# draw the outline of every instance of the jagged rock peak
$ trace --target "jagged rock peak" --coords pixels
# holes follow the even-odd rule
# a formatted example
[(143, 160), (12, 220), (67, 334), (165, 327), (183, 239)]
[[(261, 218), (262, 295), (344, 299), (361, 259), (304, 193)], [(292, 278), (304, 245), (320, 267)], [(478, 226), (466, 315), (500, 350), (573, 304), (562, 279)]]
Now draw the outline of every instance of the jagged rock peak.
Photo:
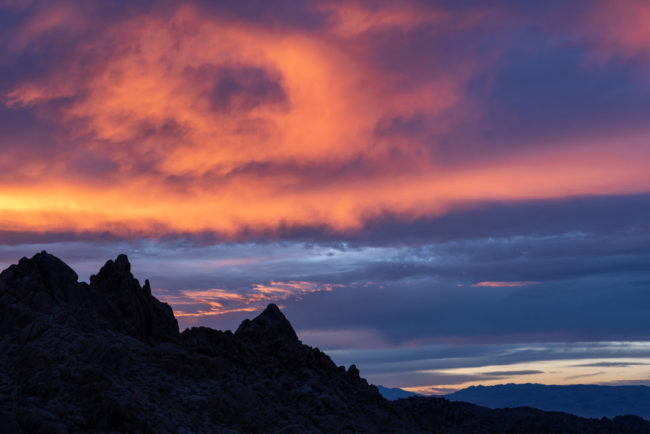
[(105, 309), (104, 316), (131, 335), (143, 338), (174, 338), (179, 336), (178, 325), (170, 306), (161, 302), (151, 295), (151, 288), (147, 279), (143, 288), (138, 281), (132, 274), (130, 262), (125, 254), (119, 254), (115, 260), (108, 260), (96, 275), (90, 276), (90, 290), (106, 295), (110, 303), (110, 309)]
[(271, 319), (275, 321), (279, 321), (286, 320), (286, 318), (277, 305), (273, 303), (270, 303), (260, 315), (260, 316), (264, 316)]
[(276, 304), (270, 303), (262, 313), (252, 320), (247, 319), (242, 322), (235, 334), (240, 337), (246, 338), (250, 338), (254, 340), (271, 340), (279, 338), (287, 339), (298, 342), (298, 338), (291, 324), (280, 310)]
[(116, 278), (122, 278), (133, 279), (133, 275), (131, 273), (131, 265), (126, 254), (119, 254), (115, 260), (108, 260), (96, 275), (90, 276), (91, 284), (93, 284), (98, 281)]
[(116, 268), (127, 273), (131, 273), (131, 265), (126, 254), (119, 254), (114, 262)]
[(360, 379), (360, 373), (358, 369), (355, 364), (351, 364), (348, 369), (347, 374), (356, 379)]

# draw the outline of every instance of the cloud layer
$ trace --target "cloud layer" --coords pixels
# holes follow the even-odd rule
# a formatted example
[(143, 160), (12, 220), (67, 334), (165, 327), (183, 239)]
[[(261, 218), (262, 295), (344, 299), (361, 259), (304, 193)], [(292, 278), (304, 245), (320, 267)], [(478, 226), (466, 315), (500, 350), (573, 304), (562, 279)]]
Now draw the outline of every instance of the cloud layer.
[[(16, 231), (105, 231), (122, 236), (160, 236), (171, 233), (211, 232), (232, 240), (252, 231), (274, 233), (286, 227), (326, 227), (338, 233), (357, 231), (372, 219), (391, 214), (405, 220), (443, 215), (456, 208), (485, 200), (515, 201), (585, 195), (637, 193), (649, 190), (647, 128), (641, 121), (649, 111), (642, 25), (621, 27), (617, 20), (628, 16), (631, 5), (606, 3), (572, 9), (577, 25), (550, 24), (560, 11), (545, 6), (541, 12), (523, 7), (454, 7), (442, 3), (366, 4), (362, 2), (316, 2), (279, 13), (198, 2), (107, 6), (90, 2), (80, 9), (64, 1), (35, 3), (9, 2), (4, 7), (11, 43), (2, 48), (7, 69), (2, 81), (3, 120), (13, 126), (3, 138), (2, 215), (5, 229)], [(594, 32), (608, 16), (609, 40)]]
[[(452, 389), (472, 382), (579, 381), (606, 382), (648, 380), (644, 342), (650, 341), (647, 318), (650, 246), (650, 83), (648, 79), (650, 6), (643, 1), (514, 2), (453, 2), (279, 1), (273, 3), (217, 1), (70, 2), (65, 0), (0, 0), (0, 171), (0, 265), (5, 266), (44, 248), (60, 256), (87, 277), (107, 259), (128, 252), (138, 276), (151, 279), (156, 295), (172, 304), (184, 328), (197, 324), (230, 329), (270, 301), (281, 304), (305, 341), (331, 351), (341, 363), (357, 363), (372, 381), (430, 391)], [(568, 358), (570, 342), (583, 342)], [(630, 340), (633, 350), (617, 353)], [(634, 378), (621, 370), (633, 366)]]

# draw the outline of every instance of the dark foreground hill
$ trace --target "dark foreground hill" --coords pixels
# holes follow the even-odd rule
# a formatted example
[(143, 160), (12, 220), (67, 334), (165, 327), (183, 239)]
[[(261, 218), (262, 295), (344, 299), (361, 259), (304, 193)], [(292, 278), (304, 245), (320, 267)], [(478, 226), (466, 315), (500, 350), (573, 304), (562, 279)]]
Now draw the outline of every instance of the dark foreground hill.
[(413, 398), (390, 402), (381, 397), (376, 388), (361, 378), (356, 367), (337, 367), (327, 355), (300, 342), (289, 322), (274, 304), (251, 321), (245, 320), (234, 334), (200, 327), (180, 332), (170, 307), (152, 297), (148, 281), (142, 287), (132, 275), (125, 255), (107, 263), (88, 283), (80, 283), (75, 272), (60, 260), (44, 252), (10, 267), (0, 274), (0, 433), (132, 432), (173, 433), (206, 432), (312, 433), (321, 432), (495, 432), (633, 433), (650, 432), (650, 423), (634, 417), (597, 420), (524, 408), (499, 411), (438, 398)]
[(613, 417), (623, 414), (633, 414), (650, 420), (650, 387), (644, 386), (610, 386), (588, 385), (570, 385), (566, 386), (534, 384), (508, 384), (493, 386), (473, 386), (446, 396), (451, 401), (464, 401), (492, 408), (498, 408), (522, 406), (528, 406), (551, 411), (562, 411), (585, 417)]

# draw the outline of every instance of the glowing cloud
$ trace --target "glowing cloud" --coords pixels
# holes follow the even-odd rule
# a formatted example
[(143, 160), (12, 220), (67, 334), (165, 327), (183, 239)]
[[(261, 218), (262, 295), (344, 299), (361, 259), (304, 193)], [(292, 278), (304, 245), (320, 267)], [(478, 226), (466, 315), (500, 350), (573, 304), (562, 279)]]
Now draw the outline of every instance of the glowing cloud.
[[(444, 143), (480, 142), (482, 138), (455, 134), (481, 116), (481, 103), (469, 88), (499, 56), (495, 52), (482, 58), (459, 58), (447, 67), (441, 51), (431, 52), (430, 73), (414, 73), (397, 61), (389, 61), (368, 33), (408, 35), (430, 25), (448, 32), (467, 32), (490, 25), (499, 18), (479, 12), (448, 11), (409, 4), (369, 8), (351, 1), (335, 6), (317, 3), (315, 10), (330, 14), (329, 24), (318, 31), (258, 22), (212, 13), (190, 3), (148, 15), (132, 13), (103, 24), (91, 7), (76, 10), (63, 3), (39, 9), (17, 29), (20, 41), (12, 50), (37, 49), (47, 38), (64, 34), (69, 44), (66, 63), (54, 63), (42, 73), (16, 79), (2, 94), (5, 111), (25, 111), (53, 128), (51, 142), (34, 144), (27, 138), (7, 138), (10, 147), (0, 159), (4, 173), (0, 179), (0, 230), (37, 231), (109, 232), (127, 237), (210, 232), (232, 239), (251, 232), (273, 233), (283, 228), (321, 227), (340, 232), (359, 230), (370, 219), (388, 214), (406, 220), (441, 215), (453, 208), (487, 200), (511, 201), (584, 195), (636, 193), (650, 190), (649, 157), (646, 130), (629, 131), (628, 136), (586, 133), (576, 136), (555, 138), (552, 144), (529, 138), (527, 146), (483, 159), (469, 154), (450, 163), (441, 150)], [(444, 40), (443, 33), (428, 33), (432, 47)]]
[(272, 281), (266, 284), (260, 283), (252, 285), (251, 289), (240, 293), (217, 288), (204, 290), (184, 290), (177, 294), (173, 294), (163, 289), (158, 291), (162, 300), (174, 305), (174, 314), (183, 321), (183, 317), (201, 317), (227, 314), (237, 312), (251, 312), (261, 309), (268, 303), (277, 302), (291, 298), (300, 299), (304, 294), (323, 291), (329, 292), (336, 287), (340, 287), (344, 285), (301, 281), (280, 282)]

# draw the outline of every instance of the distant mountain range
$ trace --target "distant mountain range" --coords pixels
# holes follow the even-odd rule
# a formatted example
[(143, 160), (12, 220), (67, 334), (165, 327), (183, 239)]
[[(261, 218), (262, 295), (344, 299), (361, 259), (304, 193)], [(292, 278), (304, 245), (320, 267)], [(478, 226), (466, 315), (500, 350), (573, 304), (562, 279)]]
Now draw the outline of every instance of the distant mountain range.
[(508, 384), (492, 386), (473, 386), (445, 396), (450, 401), (463, 401), (491, 408), (502, 408), (528, 406), (548, 411), (561, 411), (584, 417), (598, 418), (603, 417), (612, 417), (624, 415), (635, 415), (650, 420), (650, 387), (639, 386), (562, 385), (522, 384)]
[(410, 392), (400, 388), (388, 388), (381, 385), (376, 385), (379, 392), (385, 399), (390, 400), (404, 399), (409, 397), (424, 396), (413, 392)]
[[(142, 286), (132, 274), (130, 264), (125, 254), (107, 262), (87, 283), (79, 282), (77, 274), (59, 259), (44, 252), (22, 260), (0, 273), (0, 433), (95, 433), (102, 432), (155, 433), (410, 433), (650, 433), (650, 422), (634, 416), (605, 419), (587, 419), (568, 414), (525, 408), (494, 410), (467, 403), (432, 397), (411, 397), (394, 401), (384, 400), (376, 387), (366, 383), (355, 366), (338, 366), (324, 353), (301, 343), (289, 321), (274, 303), (252, 320), (244, 320), (235, 333), (196, 326), (180, 333), (171, 307), (153, 297), (148, 280)], [(613, 398), (611, 405), (622, 405)]]

